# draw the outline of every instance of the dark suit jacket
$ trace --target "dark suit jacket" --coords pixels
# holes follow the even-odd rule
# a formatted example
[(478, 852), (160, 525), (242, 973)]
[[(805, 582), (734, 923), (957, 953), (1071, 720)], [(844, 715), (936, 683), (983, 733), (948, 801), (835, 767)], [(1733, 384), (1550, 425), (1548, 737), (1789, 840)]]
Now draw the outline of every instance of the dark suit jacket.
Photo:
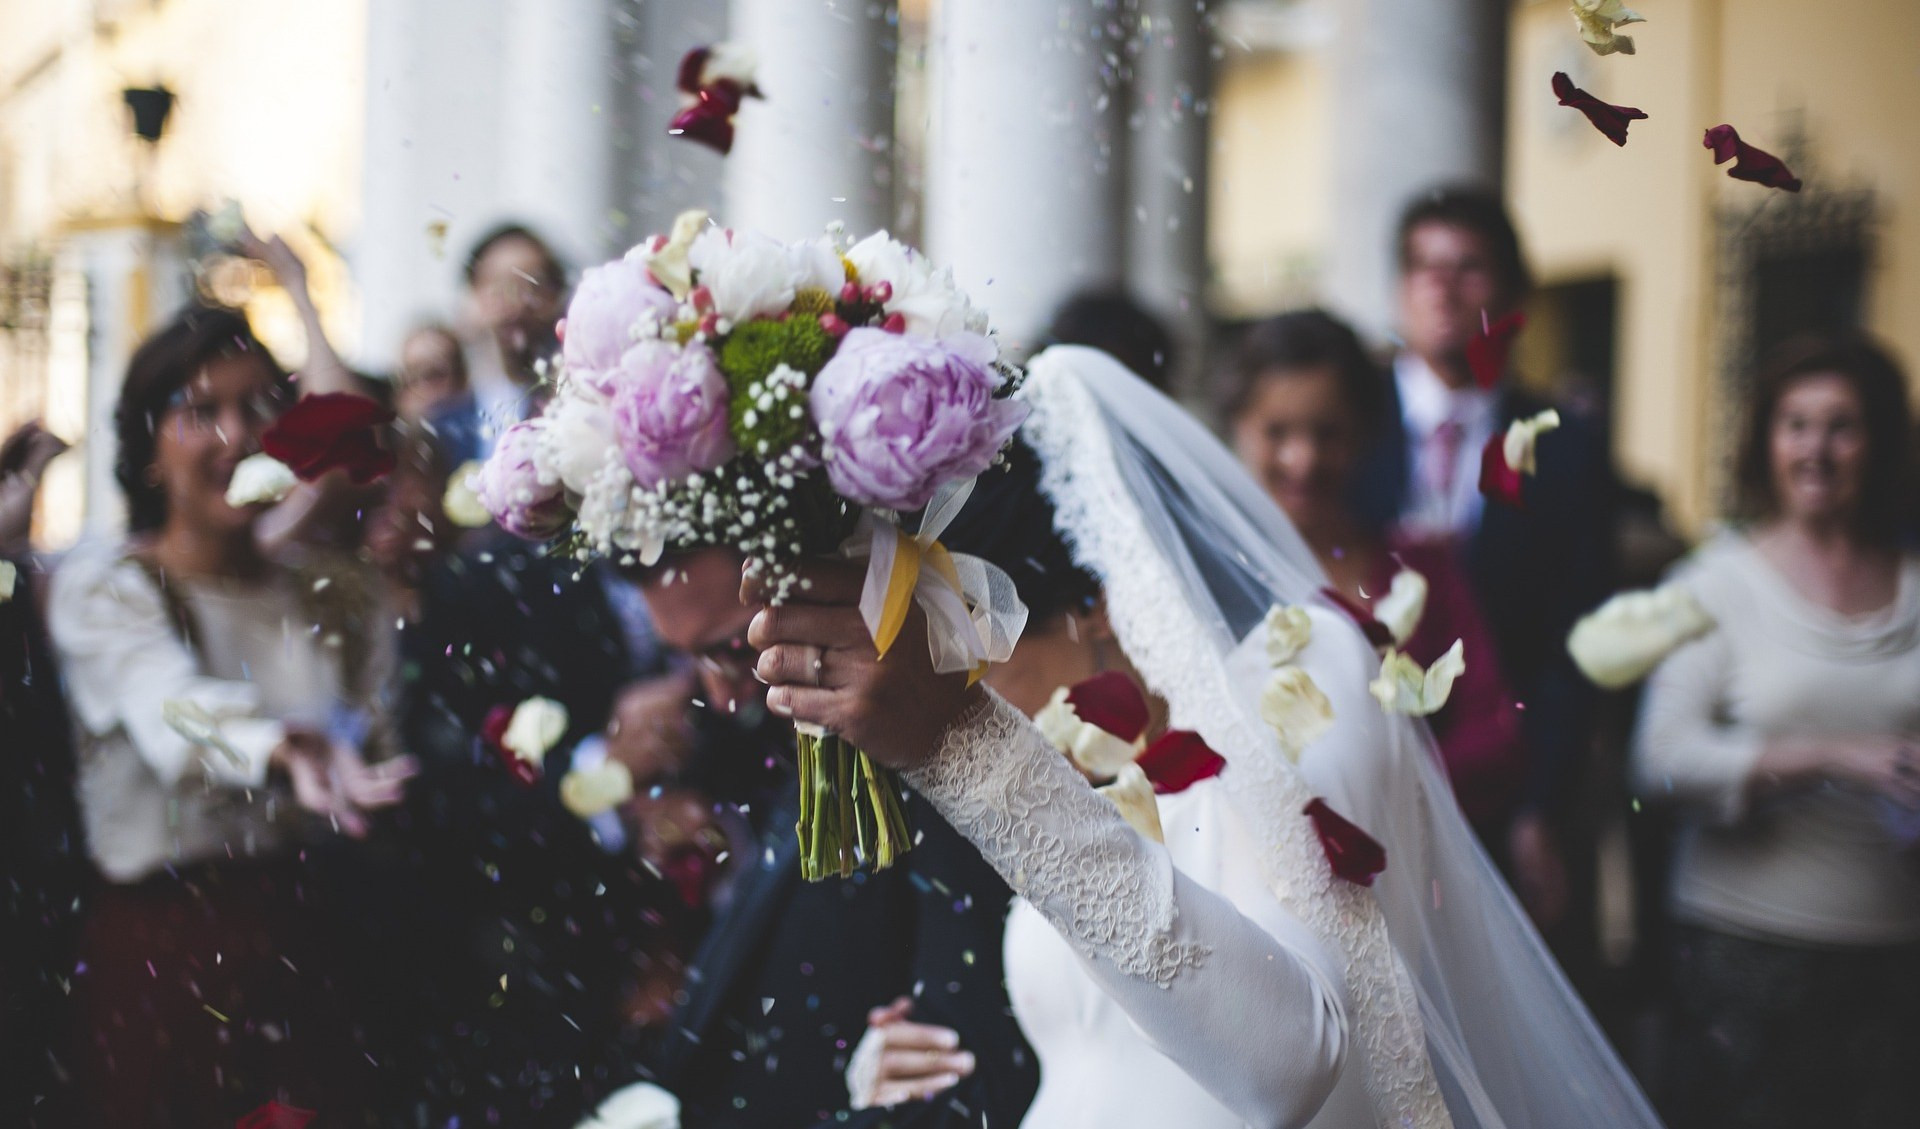
[[(1038, 1086), (1037, 1064), (1013, 1020), (1005, 990), (1001, 940), (1010, 891), (973, 848), (919, 797), (910, 797), (909, 814), (918, 842), (901, 863), (884, 872), (816, 883), (800, 880), (793, 826), (798, 800), (787, 786), (766, 822), (760, 861), (742, 880), (695, 961), (688, 996), (655, 1060), (659, 1081), (680, 1095), (685, 1129), (744, 1126), (797, 1129), (819, 1123), (904, 1129), (1017, 1126)], [(915, 996), (914, 1020), (952, 1027), (979, 1062), (975, 1074), (935, 1100), (855, 1113), (846, 1112), (845, 1066), (865, 1027), (865, 1012), (903, 994)]]
[[(1559, 810), (1569, 801), (1592, 734), (1597, 693), (1572, 664), (1564, 643), (1575, 621), (1610, 595), (1614, 583), (1613, 538), (1616, 489), (1605, 437), (1591, 419), (1563, 412), (1563, 426), (1541, 438), (1537, 448), (1538, 474), (1523, 480), (1523, 511), (1488, 502), (1462, 550), (1469, 578), (1499, 650), (1499, 658), (1525, 711), (1521, 723), (1530, 759), (1526, 803), (1536, 810)], [(1387, 426), (1356, 479), (1356, 503), (1365, 516), (1389, 526), (1405, 508), (1411, 477), (1404, 420), (1395, 384), (1389, 381), (1395, 399)], [(1510, 386), (1502, 394), (1498, 409), (1498, 428), (1547, 408), (1549, 404)]]
[[(403, 637), (402, 743), (423, 763), (390, 832), (365, 845), (351, 861), (356, 900), (367, 909), (367, 945), (389, 948), (388, 962), (403, 979), (371, 1014), (403, 1015), (392, 1069), (396, 1098), (406, 1109), (425, 1108), (432, 1123), (492, 1124), (570, 1129), (610, 1083), (631, 1076), (633, 1048), (622, 1047), (618, 1003), (632, 968), (629, 951), (647, 948), (677, 904), (667, 887), (626, 854), (609, 853), (594, 842), (587, 826), (559, 803), (557, 789), (575, 740), (604, 728), (614, 695), (629, 680), (655, 672), (630, 660), (619, 624), (595, 575), (505, 535), (493, 535), (439, 565), (424, 584), (421, 619)], [(488, 710), (536, 695), (554, 698), (569, 709), (570, 733), (547, 757), (539, 784), (517, 784), (477, 738)]]

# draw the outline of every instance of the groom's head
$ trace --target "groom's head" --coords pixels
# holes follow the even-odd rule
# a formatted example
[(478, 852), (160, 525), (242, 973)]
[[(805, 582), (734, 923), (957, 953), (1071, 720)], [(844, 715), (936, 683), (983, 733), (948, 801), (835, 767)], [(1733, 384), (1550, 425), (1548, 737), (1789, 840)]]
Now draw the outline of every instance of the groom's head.
[(746, 642), (746, 632), (755, 610), (740, 603), (743, 558), (731, 550), (714, 548), (674, 555), (647, 570), (638, 578), (659, 639), (669, 647), (693, 657), (707, 704), (722, 713), (732, 713), (761, 705), (766, 688), (752, 673), (756, 656)]

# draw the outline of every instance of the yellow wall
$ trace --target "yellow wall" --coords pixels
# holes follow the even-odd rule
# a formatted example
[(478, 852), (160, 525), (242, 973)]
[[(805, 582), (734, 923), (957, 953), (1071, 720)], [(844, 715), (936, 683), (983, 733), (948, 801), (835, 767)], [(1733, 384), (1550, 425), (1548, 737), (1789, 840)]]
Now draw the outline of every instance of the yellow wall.
[(1312, 55), (1232, 51), (1221, 70), (1215, 104), (1209, 189), (1209, 241), (1216, 282), (1212, 297), (1216, 312), (1228, 316), (1257, 314), (1311, 299), (1320, 259), (1320, 235), (1327, 222), (1329, 202), (1325, 160), (1330, 128), (1324, 60)]

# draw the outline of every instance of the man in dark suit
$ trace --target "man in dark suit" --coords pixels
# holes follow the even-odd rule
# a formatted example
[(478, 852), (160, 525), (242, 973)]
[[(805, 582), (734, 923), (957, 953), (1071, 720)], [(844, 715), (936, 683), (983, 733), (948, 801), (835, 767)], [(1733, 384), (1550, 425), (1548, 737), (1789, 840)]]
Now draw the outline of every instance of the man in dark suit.
[[(683, 1129), (742, 1126), (782, 1129), (822, 1124), (923, 1129), (1017, 1125), (1038, 1086), (1037, 1064), (1013, 1020), (1004, 987), (1000, 942), (1010, 891), (978, 854), (924, 802), (909, 799), (916, 844), (894, 868), (845, 880), (801, 881), (794, 832), (798, 795), (782, 759), (780, 776), (753, 809), (760, 851), (743, 872), (690, 969), (684, 1001), (654, 1060), (654, 1079), (680, 1097)], [(642, 585), (662, 641), (696, 658), (706, 706), (750, 717), (763, 714), (763, 685), (754, 677), (745, 632), (753, 610), (739, 604), (740, 559), (729, 552), (713, 549), (672, 560), (652, 572)], [(978, 1064), (955, 1085), (931, 1097), (892, 1108), (850, 1112), (844, 1073), (871, 1011), (905, 995), (914, 998), (914, 1019), (957, 1030)], [(761, 730), (786, 747), (791, 730), (774, 723)]]
[(1400, 349), (1394, 358), (1392, 388), (1396, 404), (1382, 440), (1361, 475), (1362, 506), (1407, 537), (1449, 541), (1458, 547), (1524, 712), (1522, 726), (1530, 758), (1527, 796), (1503, 843), (1493, 843), (1536, 921), (1547, 931), (1567, 916), (1569, 893), (1563, 851), (1584, 855), (1573, 815), (1580, 772), (1592, 734), (1595, 692), (1572, 665), (1564, 643), (1574, 622), (1611, 592), (1614, 483), (1605, 437), (1591, 420), (1564, 410), (1562, 427), (1540, 439), (1537, 474), (1524, 480), (1522, 510), (1489, 502), (1477, 492), (1481, 449), (1492, 436), (1549, 406), (1505, 379), (1489, 390), (1476, 386), (1466, 347), (1483, 328), (1519, 307), (1530, 281), (1516, 232), (1497, 197), (1474, 189), (1450, 188), (1421, 195), (1405, 211), (1397, 235)]

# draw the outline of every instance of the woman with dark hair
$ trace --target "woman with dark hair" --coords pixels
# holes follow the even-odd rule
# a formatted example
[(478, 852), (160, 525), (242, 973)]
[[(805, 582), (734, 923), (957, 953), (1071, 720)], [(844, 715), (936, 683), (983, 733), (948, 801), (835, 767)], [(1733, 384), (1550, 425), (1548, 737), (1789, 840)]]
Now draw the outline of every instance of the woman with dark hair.
[(275, 1097), (351, 1109), (367, 1068), (336, 1002), (321, 925), (301, 861), (304, 848), (336, 832), (364, 834), (369, 812), (396, 803), (412, 765), (403, 758), (368, 764), (384, 743), (376, 703), (390, 642), (363, 586), (333, 583), (323, 567), (286, 568), (262, 556), (254, 528), (264, 506), (227, 503), (228, 480), (288, 396), (288, 380), (237, 312), (191, 307), (145, 341), (131, 360), (116, 412), (117, 476), (126, 498), (129, 537), (122, 543), (75, 551), (54, 575), (48, 619), (77, 721), (77, 788), (88, 847), (104, 882), (87, 907), (72, 998), (81, 1029), (71, 1052), (80, 1125), (218, 1126)]
[(1445, 708), (1430, 721), (1460, 805), (1484, 842), (1498, 853), (1521, 788), (1524, 761), (1515, 702), (1467, 579), (1447, 545), (1394, 539), (1361, 515), (1351, 499), (1354, 474), (1363, 451), (1377, 437), (1390, 402), (1385, 374), (1369, 359), (1352, 329), (1321, 310), (1309, 310), (1277, 316), (1252, 326), (1238, 348), (1226, 413), (1230, 436), (1241, 461), (1292, 520), (1336, 590), (1353, 603), (1369, 608), (1388, 592), (1395, 575), (1404, 568), (1420, 575), (1429, 585), (1425, 611), (1401, 649), (1424, 668), (1460, 639), (1468, 663)]
[(1682, 566), (1678, 581), (1718, 626), (1667, 657), (1647, 689), (1636, 750), (1637, 775), (1645, 792), (1681, 803), (1689, 818), (1676, 850), (1671, 901), (1677, 922), (1675, 964), (1683, 1062), (1676, 1064), (1681, 1124), (1736, 1127), (1883, 1125), (1905, 1120), (1920, 1100), (1920, 857), (1920, 558), (1900, 546), (1910, 452), (1906, 382), (1896, 362), (1871, 342), (1844, 339), (1799, 341), (1781, 350), (1759, 379), (1738, 465), (1741, 526), (1711, 541)]

